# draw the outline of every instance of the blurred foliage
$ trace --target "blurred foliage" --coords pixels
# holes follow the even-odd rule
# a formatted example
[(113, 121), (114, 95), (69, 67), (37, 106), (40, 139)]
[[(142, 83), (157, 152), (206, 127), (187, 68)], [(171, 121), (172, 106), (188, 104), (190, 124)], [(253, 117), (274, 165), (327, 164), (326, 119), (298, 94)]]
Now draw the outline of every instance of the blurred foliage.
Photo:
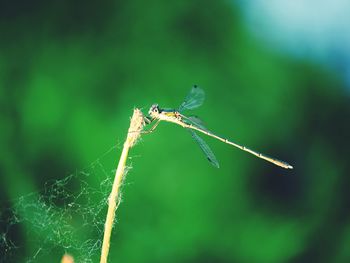
[[(43, 186), (51, 180), (62, 180), (72, 173), (82, 170), (114, 145), (119, 146), (103, 158), (103, 168), (112, 179), (133, 107), (141, 107), (146, 114), (151, 103), (156, 102), (167, 107), (177, 107), (194, 83), (206, 90), (207, 99), (204, 106), (195, 112), (204, 119), (208, 128), (233, 140), (291, 163), (296, 168), (291, 171), (284, 170), (209, 138), (205, 138), (215, 153), (221, 165), (220, 170), (210, 166), (187, 132), (180, 127), (162, 123), (152, 135), (146, 135), (131, 153), (133, 169), (129, 172), (123, 191), (123, 202), (118, 209), (109, 258), (111, 262), (299, 262), (349, 262), (349, 179), (345, 172), (349, 171), (350, 125), (349, 96), (337, 74), (322, 66), (284, 56), (261, 44), (248, 34), (234, 4), (226, 1), (106, 1), (102, 2), (64, 1), (32, 1), (5, 1), (0, 9), (0, 130), (0, 163), (2, 207), (12, 208), (17, 198), (33, 192), (42, 193)], [(1, 218), (3, 262), (23, 262), (39, 251), (37, 246), (54, 228), (39, 233), (32, 224), (39, 215), (20, 215), (30, 219), (10, 228), (8, 219), (15, 210), (2, 209)], [(34, 262), (58, 261), (64, 252), (77, 253), (52, 242), (49, 252), (40, 251)], [(86, 179), (88, 185), (99, 187), (101, 178), (93, 173)], [(78, 177), (71, 190), (79, 194), (81, 182)], [(8, 251), (4, 243), (11, 239), (16, 248)], [(103, 222), (106, 209), (102, 206), (99, 221)], [(87, 234), (79, 233), (75, 238), (83, 241)], [(89, 238), (100, 240), (103, 234), (99, 233)], [(96, 262), (100, 254), (96, 253), (90, 258)], [(102, 203), (97, 197), (91, 196), (93, 202)], [(59, 210), (62, 204), (58, 203), (52, 209)]]

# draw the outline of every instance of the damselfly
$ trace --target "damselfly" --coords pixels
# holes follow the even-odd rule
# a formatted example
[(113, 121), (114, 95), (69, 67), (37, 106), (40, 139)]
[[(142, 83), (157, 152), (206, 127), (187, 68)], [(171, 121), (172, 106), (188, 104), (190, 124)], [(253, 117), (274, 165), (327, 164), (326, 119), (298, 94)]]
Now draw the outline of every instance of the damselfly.
[(283, 161), (268, 156), (228, 140), (213, 133), (206, 128), (198, 117), (192, 116), (186, 116), (181, 113), (185, 111), (194, 109), (202, 105), (204, 101), (205, 95), (204, 91), (196, 85), (191, 88), (192, 89), (178, 109), (170, 109), (160, 108), (157, 104), (153, 104), (148, 112), (149, 116), (145, 119), (148, 124), (153, 123), (155, 124), (150, 128), (148, 132), (152, 132), (161, 121), (171, 122), (179, 125), (187, 129), (191, 134), (194, 140), (197, 142), (211, 164), (218, 168), (219, 164), (215, 156), (209, 146), (205, 143), (203, 139), (197, 135), (195, 131), (197, 131), (231, 145), (281, 167), (288, 169), (293, 169), (293, 166)]

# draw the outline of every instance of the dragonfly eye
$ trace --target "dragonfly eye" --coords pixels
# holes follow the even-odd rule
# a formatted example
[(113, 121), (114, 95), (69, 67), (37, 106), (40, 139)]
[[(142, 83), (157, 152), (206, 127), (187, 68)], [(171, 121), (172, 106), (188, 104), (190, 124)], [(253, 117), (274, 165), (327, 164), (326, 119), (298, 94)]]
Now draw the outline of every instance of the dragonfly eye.
[(159, 113), (159, 109), (158, 104), (153, 104), (150, 109), (149, 112), (150, 115), (152, 115), (152, 113)]

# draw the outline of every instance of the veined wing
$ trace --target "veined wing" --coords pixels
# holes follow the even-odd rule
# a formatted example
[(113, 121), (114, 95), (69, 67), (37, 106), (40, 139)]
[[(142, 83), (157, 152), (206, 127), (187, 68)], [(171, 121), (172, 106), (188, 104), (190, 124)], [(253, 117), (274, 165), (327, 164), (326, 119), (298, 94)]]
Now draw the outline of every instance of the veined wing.
[(205, 126), (203, 122), (199, 117), (195, 116), (187, 116), (189, 117), (182, 115), (181, 116), (184, 120), (184, 121), (196, 126), (208, 132), (210, 132)]
[(186, 97), (184, 101), (180, 106), (178, 109), (178, 111), (183, 112), (181, 111), (187, 110), (191, 110), (196, 108), (202, 105), (204, 101), (205, 97), (205, 94), (203, 90), (199, 87), (195, 85), (194, 85), (191, 90), (189, 94)]
[(211, 164), (217, 168), (219, 168), (219, 164), (215, 156), (210, 148), (201, 137), (200, 137), (192, 130), (188, 129), (188, 130), (191, 134), (193, 139), (198, 143), (201, 149), (206, 156), (208, 160)]

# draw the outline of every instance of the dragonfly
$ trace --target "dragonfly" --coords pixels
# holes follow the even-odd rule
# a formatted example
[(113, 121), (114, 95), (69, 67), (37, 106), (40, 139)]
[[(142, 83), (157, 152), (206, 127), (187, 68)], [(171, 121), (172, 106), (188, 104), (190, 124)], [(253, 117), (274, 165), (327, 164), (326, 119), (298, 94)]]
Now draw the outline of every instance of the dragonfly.
[(283, 168), (288, 169), (293, 169), (293, 166), (284, 161), (271, 157), (236, 143), (220, 136), (208, 130), (200, 119), (195, 116), (187, 116), (182, 113), (186, 111), (195, 109), (199, 107), (203, 104), (205, 97), (205, 91), (196, 85), (194, 85), (180, 106), (176, 109), (161, 108), (158, 104), (153, 104), (148, 111), (149, 116), (145, 117), (145, 122), (149, 124), (153, 123), (153, 126), (146, 132), (150, 133), (154, 131), (160, 122), (164, 121), (176, 124), (188, 130), (191, 134), (192, 138), (196, 141), (210, 163), (219, 169), (219, 164), (213, 152), (207, 144), (196, 132), (198, 132), (216, 139), (242, 150)]

